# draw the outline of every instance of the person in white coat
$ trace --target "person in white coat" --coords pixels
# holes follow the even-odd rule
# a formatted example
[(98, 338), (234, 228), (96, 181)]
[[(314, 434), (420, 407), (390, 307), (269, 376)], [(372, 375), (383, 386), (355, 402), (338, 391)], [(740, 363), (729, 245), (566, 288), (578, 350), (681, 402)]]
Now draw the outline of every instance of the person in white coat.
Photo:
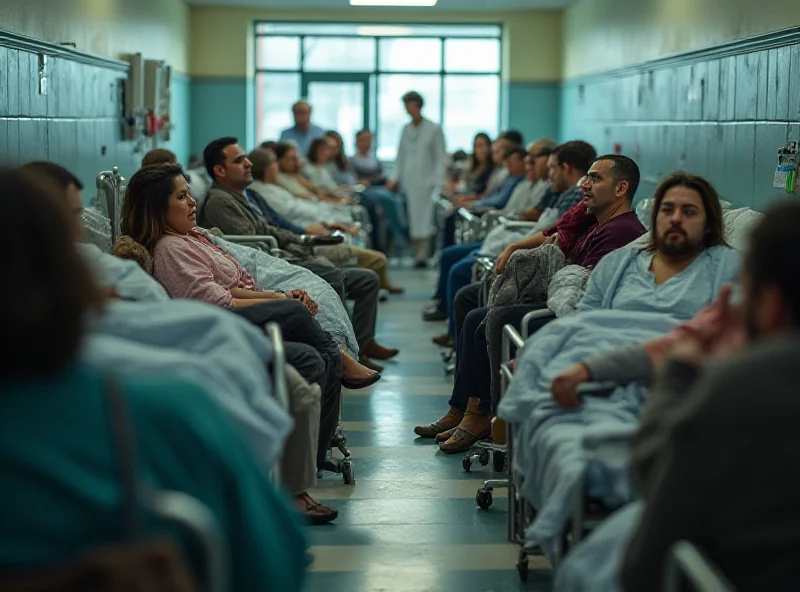
[(419, 93), (411, 91), (402, 97), (407, 112), (411, 117), (411, 122), (404, 127), (401, 138), (392, 178), (387, 184), (387, 188), (393, 191), (399, 190), (405, 197), (408, 211), (409, 234), (414, 251), (414, 256), (417, 267), (426, 267), (430, 248), (430, 239), (433, 233), (433, 206), (431, 196), (443, 186), (445, 174), (445, 141), (441, 126), (423, 117), (421, 113), (424, 101)]

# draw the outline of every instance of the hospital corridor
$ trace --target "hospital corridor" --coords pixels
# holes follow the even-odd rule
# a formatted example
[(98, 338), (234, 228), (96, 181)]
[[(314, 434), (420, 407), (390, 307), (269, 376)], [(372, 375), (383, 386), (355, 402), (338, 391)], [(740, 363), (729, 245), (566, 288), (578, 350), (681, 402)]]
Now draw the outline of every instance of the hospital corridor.
[(0, 592), (788, 592), (800, 589), (800, 182), (800, 3), (779, 0), (38, 0), (1, 0), (0, 19)]

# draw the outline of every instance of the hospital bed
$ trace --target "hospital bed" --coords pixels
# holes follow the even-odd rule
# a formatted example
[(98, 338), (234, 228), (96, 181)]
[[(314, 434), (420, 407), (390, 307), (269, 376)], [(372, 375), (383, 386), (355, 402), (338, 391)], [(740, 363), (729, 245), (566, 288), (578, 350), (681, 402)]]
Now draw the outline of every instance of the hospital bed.
[[(84, 210), (83, 218), (90, 240), (104, 252), (110, 254), (114, 244), (120, 233), (120, 215), (126, 187), (125, 180), (119, 173), (116, 166), (110, 171), (104, 171), (98, 174), (96, 180), (97, 194), (93, 203), (93, 209)], [(322, 476), (323, 471), (341, 475), (345, 484), (353, 484), (355, 479), (350, 450), (346, 447), (347, 437), (340, 425), (328, 451), (327, 458), (318, 468), (318, 477)], [(288, 409), (288, 396), (284, 372), (285, 356), (279, 327), (271, 326), (268, 334), (274, 345), (279, 344), (277, 348), (283, 359), (283, 364), (277, 366), (273, 358), (273, 376), (279, 377), (276, 381), (276, 393), (282, 405)], [(225, 235), (215, 229), (214, 234), (229, 241), (249, 246), (266, 245), (269, 250), (277, 250), (277, 241), (271, 236), (251, 236)], [(344, 240), (341, 234), (329, 237), (303, 237), (308, 245), (339, 244)], [(331, 454), (332, 448), (338, 448), (344, 459), (334, 459)], [(341, 422), (341, 404), (339, 411)], [(279, 479), (277, 472), (274, 479)]]

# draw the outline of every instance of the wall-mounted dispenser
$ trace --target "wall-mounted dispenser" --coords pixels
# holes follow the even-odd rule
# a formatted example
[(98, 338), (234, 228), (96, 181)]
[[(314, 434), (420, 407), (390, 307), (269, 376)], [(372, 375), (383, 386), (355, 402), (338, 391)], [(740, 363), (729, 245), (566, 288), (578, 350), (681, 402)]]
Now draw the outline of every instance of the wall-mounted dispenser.
[(125, 55), (125, 60), (129, 62), (130, 66), (128, 77), (124, 83), (125, 110), (124, 115), (125, 127), (125, 139), (134, 140), (141, 138), (145, 128), (145, 117), (147, 113), (145, 106), (145, 61), (140, 53)]

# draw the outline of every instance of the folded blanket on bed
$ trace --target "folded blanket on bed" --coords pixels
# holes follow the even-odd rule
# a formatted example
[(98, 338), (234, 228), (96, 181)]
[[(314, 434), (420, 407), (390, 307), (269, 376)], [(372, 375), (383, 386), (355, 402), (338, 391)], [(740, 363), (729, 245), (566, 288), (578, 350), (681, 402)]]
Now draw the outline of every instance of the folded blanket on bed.
[[(571, 365), (593, 354), (631, 343), (639, 343), (668, 333), (679, 321), (665, 314), (627, 311), (595, 310), (567, 316), (550, 323), (532, 335), (518, 360), (514, 376), (499, 406), (498, 414), (515, 426), (514, 464), (521, 494), (539, 511), (527, 534), (528, 544), (542, 546), (547, 554), (552, 554), (555, 543), (570, 519), (572, 499), (582, 479), (586, 475), (589, 494), (610, 505), (620, 504), (620, 492), (626, 488), (616, 484), (615, 473), (591, 468), (583, 447), (583, 439), (600, 430), (619, 430), (637, 426), (646, 388), (638, 383), (617, 388), (608, 396), (585, 396), (581, 408), (566, 410), (552, 401), (549, 388), (553, 378)], [(624, 479), (625, 471), (620, 470), (617, 476)]]

